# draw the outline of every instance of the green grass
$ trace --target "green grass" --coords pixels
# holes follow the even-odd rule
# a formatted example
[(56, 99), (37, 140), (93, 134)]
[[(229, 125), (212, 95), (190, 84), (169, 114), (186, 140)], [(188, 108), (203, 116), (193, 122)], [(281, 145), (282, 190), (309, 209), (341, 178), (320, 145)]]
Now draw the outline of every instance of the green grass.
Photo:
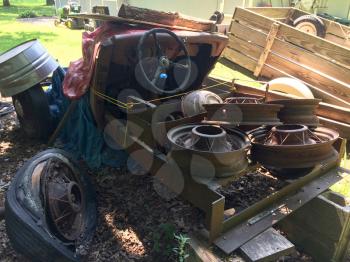
[(42, 44), (46, 47), (49, 53), (59, 61), (62, 66), (68, 66), (69, 62), (77, 59), (81, 57), (81, 30), (70, 30), (63, 26), (57, 27), (53, 26), (53, 24), (37, 24), (25, 23), (17, 21), (18, 14), (28, 10), (33, 10), (40, 16), (55, 16), (55, 11), (53, 6), (45, 6), (45, 1), (35, 0), (11, 0), (11, 7), (3, 7), (1, 0), (0, 11), (0, 53), (4, 52), (9, 49), (25, 41), (32, 39), (39, 39)]

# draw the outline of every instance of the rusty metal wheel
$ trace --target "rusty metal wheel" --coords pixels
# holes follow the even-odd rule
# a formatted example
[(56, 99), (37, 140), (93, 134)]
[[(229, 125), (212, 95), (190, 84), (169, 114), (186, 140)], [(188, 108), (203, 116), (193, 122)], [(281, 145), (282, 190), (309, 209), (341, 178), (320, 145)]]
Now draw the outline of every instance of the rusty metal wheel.
[(277, 125), (281, 124), (281, 123), (278, 117), (278, 113), (283, 106), (275, 104), (265, 104), (260, 100), (255, 98), (239, 97), (235, 97), (226, 99), (225, 104), (210, 104), (204, 105), (207, 112), (208, 119), (208, 123), (227, 125), (234, 126), (249, 126), (272, 125)]
[(12, 245), (17, 252), (21, 253), (31, 260), (38, 261), (80, 261), (83, 255), (85, 255), (95, 230), (97, 213), (96, 206), (95, 193), (88, 178), (76, 161), (64, 151), (56, 149), (50, 149), (39, 154), (28, 161), (17, 173), (7, 193), (5, 204), (6, 210), (5, 215), (6, 229)]
[(225, 177), (236, 176), (242, 173), (248, 166), (247, 152), (250, 146), (250, 141), (245, 133), (237, 129), (230, 129), (212, 125), (199, 124), (197, 125), (186, 125), (175, 127), (168, 132), (168, 139), (171, 145), (171, 149), (168, 157), (173, 159), (182, 169), (190, 169), (191, 175), (195, 177), (208, 177), (208, 173), (212, 172), (212, 176), (221, 177)]
[(260, 128), (248, 133), (252, 143), (251, 156), (253, 160), (258, 162), (267, 168), (276, 170), (287, 169), (293, 169), (310, 168), (322, 162), (337, 158), (338, 154), (333, 147), (333, 145), (340, 135), (336, 131), (322, 127), (311, 130), (307, 127), (302, 125), (282, 125), (271, 128)]
[(42, 179), (42, 191), (44, 198), (44, 207), (47, 211), (47, 218), (48, 224), (53, 232), (56, 232), (59, 237), (64, 241), (73, 241), (77, 239), (83, 230), (84, 224), (83, 220), (86, 215), (84, 194), (83, 189), (78, 178), (68, 164), (56, 158), (51, 158), (46, 162), (45, 171), (46, 175)]
[(268, 102), (270, 104), (279, 104), (284, 106), (277, 115), (284, 124), (296, 124), (305, 125), (309, 127), (316, 127), (320, 125), (319, 120), (316, 114), (316, 110), (319, 104), (323, 100), (317, 99), (289, 99), (285, 100), (276, 100)]

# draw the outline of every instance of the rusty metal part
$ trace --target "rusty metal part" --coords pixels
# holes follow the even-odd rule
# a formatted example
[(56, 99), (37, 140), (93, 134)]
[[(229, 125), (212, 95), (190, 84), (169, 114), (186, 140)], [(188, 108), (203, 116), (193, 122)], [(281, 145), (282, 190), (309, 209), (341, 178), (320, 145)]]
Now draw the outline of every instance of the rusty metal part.
[(310, 127), (315, 127), (319, 126), (319, 120), (316, 114), (316, 110), (319, 105), (321, 101), (320, 99), (288, 99), (286, 100), (276, 100), (268, 102), (270, 104), (279, 104), (284, 106), (280, 111), (278, 115), (281, 121), (285, 124), (299, 124), (306, 125)]
[(283, 106), (282, 105), (262, 104), (250, 103), (244, 104), (240, 103), (234, 104), (216, 104), (204, 105), (205, 110), (206, 109), (209, 122), (228, 125), (237, 126), (249, 126), (272, 125), (277, 125), (281, 124), (281, 123), (277, 115), (280, 110)]
[(169, 157), (173, 158), (178, 165), (183, 168), (191, 166), (192, 176), (199, 177), (208, 177), (208, 173), (214, 170), (214, 176), (219, 177), (227, 177), (236, 176), (242, 173), (248, 167), (247, 152), (250, 146), (250, 142), (246, 134), (236, 129), (227, 129), (216, 126), (206, 125), (186, 125), (171, 129), (168, 133), (168, 139), (171, 144), (171, 149)]
[(183, 114), (187, 117), (193, 116), (198, 114), (205, 113), (205, 108), (202, 106), (205, 104), (222, 104), (223, 100), (216, 94), (212, 92), (204, 90), (199, 90), (190, 93), (184, 96), (182, 99), (181, 105)]
[(81, 187), (74, 173), (67, 164), (57, 159), (49, 159), (44, 171), (46, 175), (41, 183), (44, 201), (47, 211), (48, 223), (54, 232), (57, 232), (60, 237), (64, 240), (72, 241), (78, 239), (84, 228), (83, 218), (85, 211), (83, 207), (85, 206), (82, 188)]
[(224, 104), (261, 104), (263, 103), (263, 99), (262, 98), (250, 97), (228, 97), (230, 98), (226, 98), (224, 102), (226, 103)]
[(5, 207), (0, 207), (0, 221), (4, 219), (5, 215)]
[(253, 160), (258, 162), (267, 168), (277, 169), (289, 169), (310, 168), (322, 162), (338, 157), (338, 154), (333, 147), (334, 142), (339, 138), (339, 134), (333, 130), (325, 128), (318, 128), (314, 130), (309, 130), (306, 126), (296, 125), (283, 125), (271, 129), (267, 128), (260, 128), (250, 132), (249, 136), (250, 136), (252, 143), (251, 155)]
[(56, 61), (45, 49), (38, 40), (30, 40), (19, 45), (0, 55), (0, 91), (3, 96), (12, 96), (22, 92), (39, 83), (43, 80), (58, 67), (58, 63)]

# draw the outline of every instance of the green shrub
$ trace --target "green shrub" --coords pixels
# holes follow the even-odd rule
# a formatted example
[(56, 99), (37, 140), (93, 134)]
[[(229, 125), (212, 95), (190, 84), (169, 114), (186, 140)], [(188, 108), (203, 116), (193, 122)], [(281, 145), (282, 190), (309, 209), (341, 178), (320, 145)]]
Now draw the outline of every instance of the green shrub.
[(23, 12), (18, 15), (18, 18), (33, 18), (38, 17), (38, 15), (35, 11), (31, 10), (27, 10)]

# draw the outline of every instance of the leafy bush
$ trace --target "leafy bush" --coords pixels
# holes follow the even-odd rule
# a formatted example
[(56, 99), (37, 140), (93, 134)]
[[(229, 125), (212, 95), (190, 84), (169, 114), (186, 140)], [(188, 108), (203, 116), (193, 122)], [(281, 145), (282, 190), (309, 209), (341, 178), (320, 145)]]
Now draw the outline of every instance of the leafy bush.
[(18, 18), (33, 18), (38, 17), (38, 15), (35, 11), (31, 10), (27, 10), (23, 12), (18, 15)]

